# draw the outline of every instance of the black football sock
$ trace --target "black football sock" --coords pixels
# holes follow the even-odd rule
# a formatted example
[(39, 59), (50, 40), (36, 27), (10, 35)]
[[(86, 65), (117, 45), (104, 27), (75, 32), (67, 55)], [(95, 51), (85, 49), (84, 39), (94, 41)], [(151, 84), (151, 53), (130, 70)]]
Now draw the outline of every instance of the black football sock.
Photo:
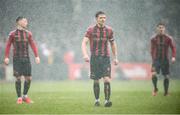
[(16, 80), (15, 84), (16, 92), (18, 97), (21, 97), (21, 80), (19, 79), (17, 80)]
[(95, 82), (94, 83), (93, 87), (94, 93), (96, 100), (99, 99), (100, 88), (99, 83)]
[(169, 84), (169, 80), (170, 79), (166, 78), (164, 80), (164, 89), (166, 95), (168, 92)]
[(157, 82), (158, 80), (156, 75), (153, 75), (152, 80), (152, 84), (153, 82), (154, 89), (157, 89)]
[(29, 88), (30, 88), (31, 80), (25, 80), (24, 85), (23, 95), (27, 95)]
[(105, 82), (104, 84), (104, 88), (105, 100), (109, 100), (110, 98), (111, 90), (110, 83), (109, 82)]

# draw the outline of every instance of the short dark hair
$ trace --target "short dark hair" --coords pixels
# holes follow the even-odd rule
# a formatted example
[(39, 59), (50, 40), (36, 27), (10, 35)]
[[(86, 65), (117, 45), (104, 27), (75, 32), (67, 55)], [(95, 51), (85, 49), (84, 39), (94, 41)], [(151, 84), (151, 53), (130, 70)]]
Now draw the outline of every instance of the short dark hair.
[(102, 11), (98, 11), (97, 13), (96, 11), (95, 17), (97, 18), (99, 15), (104, 14), (106, 13)]
[(26, 17), (22, 16), (19, 16), (16, 18), (16, 22), (20, 21), (21, 20)]
[(166, 26), (165, 23), (161, 22), (160, 21), (157, 25), (157, 27), (161, 25), (165, 27)]

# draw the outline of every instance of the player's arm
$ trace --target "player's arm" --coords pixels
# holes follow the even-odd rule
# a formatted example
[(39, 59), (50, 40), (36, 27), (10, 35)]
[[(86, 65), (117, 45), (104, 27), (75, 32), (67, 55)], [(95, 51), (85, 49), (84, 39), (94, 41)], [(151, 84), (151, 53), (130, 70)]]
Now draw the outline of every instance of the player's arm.
[(87, 46), (88, 41), (89, 43), (89, 38), (88, 37), (84, 37), (82, 41), (82, 46), (81, 47), (83, 55), (83, 59), (87, 62), (91, 61), (90, 60), (88, 55)]
[(151, 46), (150, 51), (152, 59), (153, 62), (155, 57), (154, 54), (155, 48), (152, 38), (151, 40)]
[(118, 61), (117, 52), (117, 46), (115, 41), (114, 40), (110, 42), (113, 56), (115, 66), (116, 65), (118, 65)]
[(151, 39), (151, 45), (150, 43), (151, 47), (150, 45), (150, 51), (152, 59), (152, 66), (151, 70), (152, 74), (156, 74), (154, 65), (155, 57), (155, 45), (153, 39)]
[(170, 38), (170, 47), (172, 51), (172, 59), (171, 60), (173, 64), (176, 60), (176, 50), (175, 43), (172, 38), (171, 40)]
[(115, 41), (113, 37), (113, 32), (112, 29), (110, 35), (109, 40), (111, 47), (113, 56), (113, 60), (115, 65), (118, 65), (119, 61), (118, 62), (117, 51), (117, 46)]
[(9, 54), (11, 46), (13, 40), (13, 36), (14, 35), (10, 34), (8, 40), (6, 44), (5, 51), (5, 57), (4, 62), (5, 64), (9, 64)]
[(32, 34), (30, 32), (29, 35), (28, 40), (31, 47), (35, 56), (35, 60), (38, 65), (40, 63), (40, 59), (38, 54), (38, 50), (36, 45), (32, 37)]

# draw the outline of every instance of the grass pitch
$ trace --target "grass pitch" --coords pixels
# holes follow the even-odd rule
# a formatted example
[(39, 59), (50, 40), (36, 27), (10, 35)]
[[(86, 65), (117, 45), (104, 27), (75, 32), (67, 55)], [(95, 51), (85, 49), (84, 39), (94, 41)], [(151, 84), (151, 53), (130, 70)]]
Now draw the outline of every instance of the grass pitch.
[(93, 81), (57, 81), (53, 82), (53, 81), (44, 82), (32, 81), (31, 87), (29, 92), (29, 96), (36, 103), (30, 104), (23, 103), (22, 105), (16, 105), (16, 95), (15, 90), (14, 83), (10, 83), (2, 82), (0, 84), (0, 114), (60, 114), (123, 114), (135, 114), (133, 113), (140, 114), (147, 114), (151, 113), (162, 114), (162, 113), (169, 114), (175, 113), (176, 114), (180, 113), (180, 80), (170, 80), (170, 95), (166, 97), (163, 94), (163, 82), (161, 81), (158, 82), (159, 90), (158, 94), (155, 98), (151, 95), (152, 87), (151, 81), (117, 81), (113, 80), (111, 84), (112, 90), (111, 100), (113, 104), (111, 108), (104, 108), (104, 101), (103, 84), (101, 81), (101, 96), (100, 94), (101, 106), (99, 107), (94, 107), (94, 97), (92, 87)]

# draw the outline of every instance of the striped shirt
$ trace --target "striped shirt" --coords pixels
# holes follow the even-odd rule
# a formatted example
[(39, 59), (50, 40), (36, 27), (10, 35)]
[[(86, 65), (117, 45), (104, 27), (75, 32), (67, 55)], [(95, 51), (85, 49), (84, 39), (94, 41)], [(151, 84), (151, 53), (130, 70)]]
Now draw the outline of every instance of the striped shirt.
[(92, 25), (94, 26), (90, 26), (87, 30), (86, 35), (85, 33), (85, 37), (89, 38), (90, 42), (90, 47), (91, 55), (94, 56), (104, 56), (109, 57), (110, 55), (109, 47), (109, 43), (107, 42), (112, 42), (114, 41), (113, 36), (113, 32), (111, 28), (112, 27), (107, 26), (101, 27), (96, 26), (98, 25)]
[(28, 45), (30, 45), (34, 53), (35, 57), (38, 57), (38, 51), (36, 46), (32, 37), (32, 33), (31, 32), (26, 30), (21, 30), (17, 29), (15, 30), (11, 32), (10, 32), (6, 46), (5, 53), (5, 57), (7, 58), (9, 57), (9, 53), (11, 45), (12, 43), (13, 45), (13, 57), (29, 57)]
[(155, 36), (151, 38), (151, 55), (153, 60), (159, 59), (161, 60), (168, 59), (168, 51), (170, 47), (172, 51), (172, 57), (176, 57), (176, 49), (175, 44), (172, 37), (166, 34), (164, 35), (155, 35)]

